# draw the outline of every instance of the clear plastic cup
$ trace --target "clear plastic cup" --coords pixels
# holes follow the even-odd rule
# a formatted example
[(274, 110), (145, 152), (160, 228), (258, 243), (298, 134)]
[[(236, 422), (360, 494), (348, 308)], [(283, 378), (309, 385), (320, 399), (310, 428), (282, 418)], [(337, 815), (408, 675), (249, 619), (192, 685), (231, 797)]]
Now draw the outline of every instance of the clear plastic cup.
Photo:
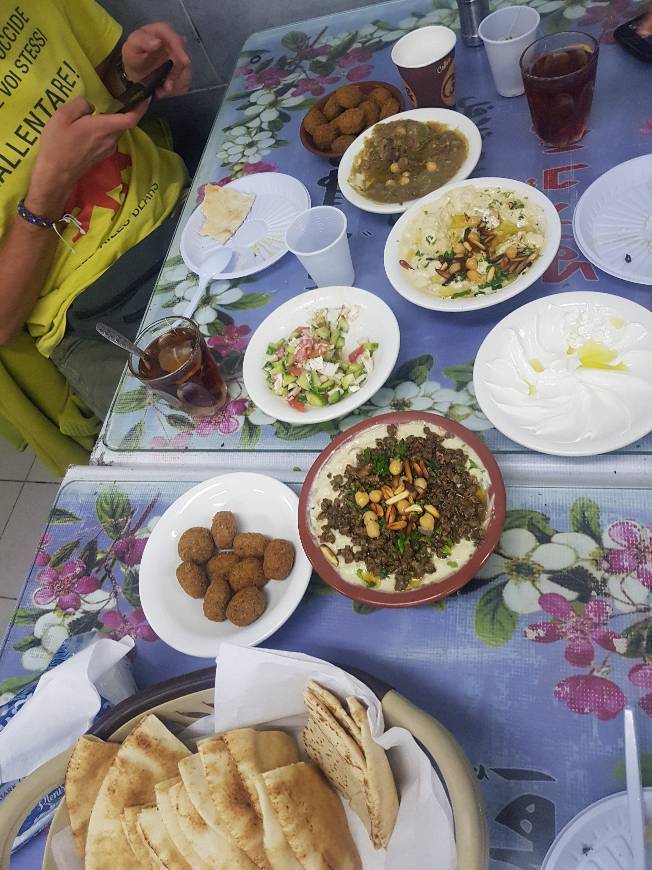
[(352, 286), (355, 278), (347, 235), (347, 220), (343, 211), (331, 206), (318, 206), (301, 213), (286, 230), (286, 246), (297, 257), (318, 287), (329, 286)]
[(506, 97), (518, 96), (524, 93), (524, 86), (520, 66), (520, 58), (523, 52), (536, 38), (536, 33), (540, 20), (540, 15), (536, 10), (527, 6), (512, 6), (499, 9), (486, 17), (479, 26), (479, 34), (484, 43), (496, 89), (501, 96)]

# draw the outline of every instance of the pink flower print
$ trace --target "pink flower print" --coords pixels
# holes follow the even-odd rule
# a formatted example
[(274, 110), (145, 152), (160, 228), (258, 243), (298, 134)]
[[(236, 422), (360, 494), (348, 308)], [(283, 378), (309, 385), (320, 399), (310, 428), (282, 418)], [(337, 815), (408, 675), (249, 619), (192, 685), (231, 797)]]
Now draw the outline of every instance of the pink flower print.
[(647, 119), (644, 125), (640, 129), (640, 133), (647, 135), (652, 135), (652, 119)]
[(254, 74), (254, 68), (248, 64), (244, 64), (236, 68), (234, 75), (237, 76), (246, 76)]
[(308, 60), (328, 54), (331, 50), (331, 45), (322, 45), (320, 46), (308, 46), (297, 53), (297, 56), (302, 60)]
[(200, 418), (196, 426), (196, 433), (201, 436), (205, 437), (217, 431), (224, 435), (228, 435), (238, 430), (240, 423), (237, 417), (244, 414), (248, 407), (248, 401), (240, 399), (229, 402), (226, 407), (214, 415)]
[(350, 81), (355, 82), (362, 81), (368, 77), (371, 72), (372, 68), (371, 64), (364, 64), (353, 67), (346, 75), (346, 78)]
[(592, 714), (602, 721), (613, 719), (624, 708), (626, 700), (624, 693), (617, 685), (607, 678), (591, 674), (592, 675), (574, 675), (561, 680), (556, 686), (554, 692), (556, 698), (567, 706), (571, 712), (582, 714)]
[(33, 595), (34, 603), (39, 606), (46, 607), (53, 604), (64, 611), (75, 611), (81, 606), (81, 596), (97, 590), (99, 586), (97, 579), (93, 576), (85, 574), (85, 564), (80, 560), (74, 560), (67, 563), (59, 570), (51, 568), (46, 568), (37, 575), (38, 586)]
[(568, 601), (559, 593), (547, 593), (540, 596), (539, 600), (540, 608), (553, 617), (551, 622), (530, 625), (524, 631), (524, 637), (539, 643), (550, 643), (561, 640), (569, 641), (564, 656), (575, 667), (587, 667), (592, 664), (594, 657), (594, 643), (608, 651), (615, 651), (613, 640), (620, 636), (607, 628), (610, 611), (609, 605), (604, 600), (593, 600), (587, 603), (582, 616), (578, 616)]
[(129, 538), (120, 539), (114, 542), (113, 551), (119, 561), (128, 566), (132, 566), (139, 565), (148, 539), (144, 538), (128, 537)]
[(38, 549), (35, 561), (36, 566), (43, 567), (49, 564), (50, 557), (45, 548), (50, 543), (52, 536), (50, 532), (46, 532), (42, 539), (41, 543)]
[(282, 83), (287, 73), (287, 71), (275, 66), (271, 66), (259, 72), (253, 71), (246, 73), (245, 80), (247, 88), (253, 90), (262, 86), (270, 88), (273, 88)]
[(368, 50), (363, 48), (353, 48), (340, 57), (338, 61), (337, 60), (338, 65), (349, 67), (365, 63), (371, 59), (373, 53)]
[(607, 535), (617, 546), (605, 549), (603, 566), (606, 571), (613, 574), (633, 574), (647, 588), (652, 590), (652, 529), (648, 526), (643, 526), (636, 522), (627, 520), (613, 523), (607, 528)]
[(150, 441), (150, 447), (153, 449), (159, 449), (164, 450), (168, 449), (181, 450), (186, 448), (192, 439), (192, 433), (180, 433), (170, 438), (167, 438), (163, 436), (154, 436)]
[(292, 96), (301, 96), (309, 92), (313, 96), (320, 96), (324, 94), (326, 86), (334, 84), (339, 80), (337, 76), (317, 76), (313, 78), (307, 77), (299, 80), (295, 83), (295, 87), (292, 92)]
[[(652, 689), (652, 664), (638, 664), (631, 668), (628, 674), (629, 680), (636, 686), (640, 688)], [(652, 716), (652, 692), (648, 692), (639, 699), (639, 706), (647, 715)]]
[(157, 641), (158, 637), (146, 620), (144, 612), (141, 607), (136, 607), (126, 617), (116, 610), (106, 611), (100, 615), (100, 620), (112, 638), (118, 640), (126, 636), (147, 641)]
[(249, 340), (245, 337), (251, 332), (251, 328), (247, 325), (236, 326), (234, 325), (226, 325), (222, 334), (211, 337), (207, 339), (208, 346), (224, 354), (230, 351), (244, 351)]

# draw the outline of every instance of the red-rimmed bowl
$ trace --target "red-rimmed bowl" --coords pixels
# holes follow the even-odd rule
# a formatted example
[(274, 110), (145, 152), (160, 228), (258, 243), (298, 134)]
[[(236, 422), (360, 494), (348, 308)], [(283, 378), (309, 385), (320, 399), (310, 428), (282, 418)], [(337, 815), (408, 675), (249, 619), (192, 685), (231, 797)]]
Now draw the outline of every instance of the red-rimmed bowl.
[[(358, 602), (378, 607), (409, 607), (434, 602), (455, 592), (472, 580), (491, 554), (499, 540), (505, 519), (506, 496), (502, 475), (494, 457), (485, 444), (472, 432), (460, 424), (441, 416), (423, 412), (404, 411), (372, 417), (352, 427), (333, 440), (322, 452), (309, 471), (301, 491), (299, 506), (299, 529), (302, 546), (314, 569), (325, 582), (340, 593)], [(439, 583), (429, 583), (417, 589), (403, 592), (383, 592), (348, 582), (326, 559), (320, 549), (319, 541), (312, 532), (310, 520), (311, 493), (316, 476), (327, 461), (337, 452), (348, 449), (352, 440), (372, 427), (395, 425), (399, 427), (399, 438), (401, 424), (420, 422), (459, 438), (478, 455), (489, 477), (489, 484), (486, 490), (490, 514), (484, 537), (469, 560), (454, 573)]]

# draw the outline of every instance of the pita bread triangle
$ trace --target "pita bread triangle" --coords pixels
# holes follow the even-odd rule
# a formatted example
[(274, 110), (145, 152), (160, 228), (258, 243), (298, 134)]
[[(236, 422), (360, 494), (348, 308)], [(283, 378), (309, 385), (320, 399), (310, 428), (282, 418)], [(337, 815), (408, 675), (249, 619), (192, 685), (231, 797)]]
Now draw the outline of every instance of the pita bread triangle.
[(187, 839), (179, 823), (171, 793), (174, 786), (181, 783), (180, 777), (176, 777), (155, 785), (156, 803), (162, 821), (173, 844), (189, 865), (195, 870), (211, 870), (211, 865), (207, 864), (194, 849), (191, 841)]
[(252, 804), (258, 814), (262, 819), (255, 779), (260, 773), (293, 763), (299, 760), (298, 749), (294, 738), (282, 731), (258, 731), (251, 728), (244, 728), (227, 732), (223, 736), (230, 754), (236, 766)]
[(234, 189), (220, 187), (213, 185), (206, 185), (204, 189), (204, 199), (202, 207), (204, 218), (200, 231), (200, 236), (208, 236), (223, 244), (234, 235), (247, 218), (255, 200), (255, 194), (245, 193)]
[(138, 815), (145, 807), (142, 806), (126, 807), (121, 816), (121, 821), (125, 835), (138, 862), (138, 866), (144, 868), (155, 867), (159, 866), (154, 861), (149, 848), (138, 825)]
[(80, 855), (84, 855), (88, 825), (95, 800), (105, 775), (119, 748), (119, 744), (106, 742), (90, 735), (83, 735), (77, 742), (70, 757), (65, 776), (65, 800), (73, 836)]
[(142, 809), (138, 815), (138, 826), (148, 848), (165, 870), (194, 870), (176, 847), (168, 833), (158, 808), (154, 806)]

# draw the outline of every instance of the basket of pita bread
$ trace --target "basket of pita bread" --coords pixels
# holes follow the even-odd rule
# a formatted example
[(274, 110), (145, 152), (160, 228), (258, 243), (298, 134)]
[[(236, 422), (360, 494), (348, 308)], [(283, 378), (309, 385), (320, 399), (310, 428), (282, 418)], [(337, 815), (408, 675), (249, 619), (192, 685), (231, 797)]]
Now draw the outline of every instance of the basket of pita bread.
[(170, 870), (394, 870), (487, 870), (488, 846), (485, 815), (475, 776), (460, 746), (441, 725), (384, 684), (303, 655), (224, 644), (217, 669), (202, 671), (161, 684), (117, 706), (94, 730), (22, 782), (0, 806), (0, 868), (9, 868), (10, 849), (21, 821), (42, 795), (63, 780), (66, 793), (50, 827), (42, 870), (127, 870), (158, 867)]

